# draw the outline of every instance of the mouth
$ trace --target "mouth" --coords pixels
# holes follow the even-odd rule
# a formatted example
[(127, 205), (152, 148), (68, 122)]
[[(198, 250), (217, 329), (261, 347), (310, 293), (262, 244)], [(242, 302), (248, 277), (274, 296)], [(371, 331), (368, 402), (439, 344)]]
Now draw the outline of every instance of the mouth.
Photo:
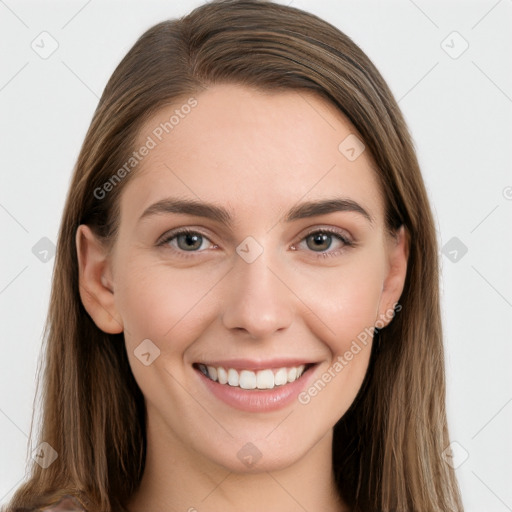
[(298, 395), (312, 380), (320, 363), (310, 363), (304, 360), (281, 359), (269, 361), (236, 360), (194, 363), (193, 367), (206, 393), (214, 400), (219, 400), (231, 408), (251, 413), (270, 413), (292, 405), (296, 402)]
[(228, 386), (245, 390), (270, 390), (291, 384), (298, 380), (316, 364), (310, 363), (293, 366), (284, 366), (277, 368), (263, 368), (258, 370), (242, 369), (237, 369), (227, 366), (221, 366), (197, 363), (192, 366), (208, 379), (221, 385)]

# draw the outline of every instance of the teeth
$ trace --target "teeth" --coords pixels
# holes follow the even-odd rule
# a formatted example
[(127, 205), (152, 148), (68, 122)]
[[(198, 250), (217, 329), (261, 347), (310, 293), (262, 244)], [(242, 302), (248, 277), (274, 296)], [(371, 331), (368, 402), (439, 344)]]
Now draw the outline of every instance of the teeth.
[[(228, 375), (225, 369), (221, 367), (220, 366), (217, 370), (218, 382), (221, 384), (227, 384), (228, 382)], [(214, 380), (213, 377), (212, 380)]]
[(251, 371), (244, 370), (240, 372), (239, 385), (242, 389), (255, 389), (257, 386), (257, 377), (255, 373)]
[(207, 370), (210, 377), (211, 375), (212, 380), (217, 380), (218, 374), (218, 373), (216, 368), (211, 366), (207, 366)]
[(239, 386), (239, 375), (237, 371), (233, 369), (229, 369), (228, 372), (228, 384), (231, 386)]
[(297, 367), (281, 368), (277, 370), (267, 369), (255, 372), (248, 370), (243, 370), (239, 372), (237, 370), (230, 368), (226, 371), (223, 367), (206, 366), (201, 364), (197, 366), (201, 372), (212, 380), (217, 381), (221, 384), (228, 384), (233, 387), (238, 387), (248, 390), (258, 389), (262, 390), (267, 389), (272, 389), (277, 386), (281, 386), (295, 381), (302, 375), (305, 369), (305, 365), (301, 365)]
[(275, 382), (274, 374), (271, 369), (266, 370), (258, 371), (256, 376), (257, 380), (257, 389), (270, 389), (274, 388)]
[(276, 373), (274, 376), (274, 383), (276, 386), (285, 384), (288, 382), (287, 377), (287, 369), (285, 368), (280, 368)]

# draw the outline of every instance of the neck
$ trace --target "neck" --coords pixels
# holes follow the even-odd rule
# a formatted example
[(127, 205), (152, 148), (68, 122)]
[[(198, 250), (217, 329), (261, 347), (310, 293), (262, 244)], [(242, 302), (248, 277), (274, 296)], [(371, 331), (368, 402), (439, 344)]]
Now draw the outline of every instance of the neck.
[(278, 510), (282, 512), (302, 512), (306, 510), (320, 510), (328, 512), (344, 512), (348, 510), (338, 495), (332, 471), (332, 429), (303, 457), (284, 469), (268, 471), (253, 469), (243, 473), (235, 472), (202, 457), (181, 444), (175, 437), (161, 434), (165, 430), (147, 422), (147, 450), (144, 474), (139, 487), (126, 504), (127, 512), (144, 512), (148, 510), (158, 510), (162, 512), (177, 510), (196, 512), (219, 510), (226, 512), (259, 512), (263, 510)]

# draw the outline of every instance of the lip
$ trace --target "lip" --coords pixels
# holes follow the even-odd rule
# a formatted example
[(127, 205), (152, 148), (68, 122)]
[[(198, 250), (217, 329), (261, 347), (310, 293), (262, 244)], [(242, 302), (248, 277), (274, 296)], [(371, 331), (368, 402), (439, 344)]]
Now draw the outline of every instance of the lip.
[[(193, 368), (207, 391), (215, 397), (231, 407), (247, 412), (270, 412), (284, 408), (294, 402), (301, 391), (306, 388), (313, 376), (318, 363), (306, 363), (302, 360), (293, 360), (300, 362), (297, 364), (288, 359), (284, 365), (270, 366), (261, 366), (259, 362), (255, 367), (254, 361), (247, 365), (247, 360), (231, 361), (222, 365), (218, 360), (210, 366), (221, 366), (236, 369), (268, 369), (305, 364), (309, 365), (300, 378), (290, 383), (267, 390), (245, 390), (241, 388), (219, 383), (210, 379), (194, 366)], [(232, 363), (241, 363), (234, 367)], [(268, 365), (269, 361), (263, 363)]]

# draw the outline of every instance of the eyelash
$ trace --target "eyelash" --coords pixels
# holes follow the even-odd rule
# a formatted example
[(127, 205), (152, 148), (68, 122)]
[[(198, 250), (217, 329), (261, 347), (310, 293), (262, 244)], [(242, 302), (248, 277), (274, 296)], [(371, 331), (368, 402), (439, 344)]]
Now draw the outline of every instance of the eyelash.
[[(342, 242), (344, 246), (343, 248), (328, 252), (319, 252), (311, 251), (315, 256), (317, 258), (322, 258), (334, 256), (338, 256), (348, 247), (354, 247), (356, 244), (336, 229), (328, 228), (323, 228), (310, 231), (297, 242), (291, 246), (294, 246), (310, 237), (310, 236), (318, 234), (327, 234), (334, 235), (338, 240)], [(208, 236), (198, 230), (194, 230), (187, 228), (180, 228), (167, 234), (164, 239), (157, 243), (157, 246), (163, 247), (171, 241), (181, 235), (199, 235), (211, 242), (215, 246)], [(195, 257), (193, 253), (200, 253), (205, 251), (185, 251), (169, 247), (172, 251), (176, 253), (181, 257), (186, 258)]]
[(313, 235), (320, 234), (327, 234), (332, 235), (338, 239), (339, 241), (343, 243), (343, 247), (339, 249), (333, 250), (328, 250), (327, 252), (323, 252), (309, 251), (309, 252), (313, 253), (314, 257), (317, 258), (336, 257), (341, 255), (347, 247), (352, 247), (356, 244), (339, 231), (335, 229), (331, 228), (321, 228), (319, 229), (315, 229), (309, 232), (302, 237), (298, 242), (293, 244), (293, 248), (294, 247), (305, 240)]

